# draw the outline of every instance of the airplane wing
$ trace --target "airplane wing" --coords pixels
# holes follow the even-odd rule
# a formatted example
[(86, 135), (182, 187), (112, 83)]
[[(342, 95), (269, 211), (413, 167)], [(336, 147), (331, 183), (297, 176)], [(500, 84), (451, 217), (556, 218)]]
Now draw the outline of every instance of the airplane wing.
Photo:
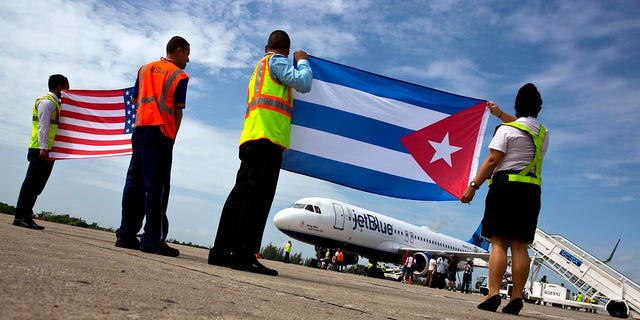
[(469, 259), (473, 259), (477, 258), (488, 262), (489, 260), (490, 253), (486, 252), (475, 252), (455, 251), (443, 250), (423, 249), (417, 248), (411, 247), (413, 248), (399, 248), (397, 252), (402, 253), (408, 251), (412, 254), (417, 253), (427, 253), (432, 255), (436, 255), (445, 256), (453, 255), (459, 259), (460, 261)]

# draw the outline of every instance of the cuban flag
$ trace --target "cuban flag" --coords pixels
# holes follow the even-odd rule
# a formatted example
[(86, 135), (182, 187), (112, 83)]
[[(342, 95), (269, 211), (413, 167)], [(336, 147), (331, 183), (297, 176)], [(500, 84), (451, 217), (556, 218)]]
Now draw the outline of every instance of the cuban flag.
[(290, 149), (285, 152), (282, 165), (283, 169), (365, 191), (382, 195), (407, 199), (444, 201), (459, 199), (472, 177), (476, 175), (483, 137), (489, 115), (485, 100), (470, 98), (390, 78), (310, 56), (309, 61), (313, 71), (312, 90), (306, 94), (295, 93)]

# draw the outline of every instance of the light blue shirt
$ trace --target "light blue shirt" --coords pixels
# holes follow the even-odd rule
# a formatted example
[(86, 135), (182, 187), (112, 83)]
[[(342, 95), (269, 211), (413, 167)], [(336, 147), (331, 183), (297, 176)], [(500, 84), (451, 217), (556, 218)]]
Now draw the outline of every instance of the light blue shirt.
[(295, 68), (285, 56), (281, 54), (275, 53), (270, 60), (270, 70), (272, 75), (277, 81), (302, 93), (310, 92), (313, 75), (309, 62), (305, 59), (297, 61), (297, 68)]

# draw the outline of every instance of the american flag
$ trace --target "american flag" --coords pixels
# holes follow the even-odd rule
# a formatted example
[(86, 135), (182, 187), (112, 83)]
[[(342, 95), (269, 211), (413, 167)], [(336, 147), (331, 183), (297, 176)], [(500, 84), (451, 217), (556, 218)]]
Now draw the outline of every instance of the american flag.
[(59, 160), (130, 155), (132, 151), (131, 146), (131, 136), (135, 122), (136, 108), (131, 99), (132, 88), (112, 90), (64, 90), (61, 95), (61, 110), (58, 128), (53, 147), (49, 155), (53, 159)]

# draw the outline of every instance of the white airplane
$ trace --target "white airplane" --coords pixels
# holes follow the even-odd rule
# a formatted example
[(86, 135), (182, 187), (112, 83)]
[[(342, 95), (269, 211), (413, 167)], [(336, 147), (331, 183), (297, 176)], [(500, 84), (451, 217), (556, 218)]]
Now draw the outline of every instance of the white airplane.
[(279, 211), (274, 218), (274, 224), (279, 230), (297, 240), (314, 245), (317, 252), (322, 252), (328, 248), (332, 249), (341, 248), (345, 254), (345, 263), (350, 264), (356, 263), (359, 255), (367, 258), (371, 261), (388, 262), (398, 264), (403, 253), (407, 251), (413, 254), (416, 262), (415, 275), (424, 276), (428, 269), (428, 261), (432, 255), (445, 256), (453, 255), (458, 258), (460, 269), (465, 264), (467, 259), (473, 259), (474, 265), (486, 267), (489, 256), (488, 249), (489, 243), (480, 236), (480, 226), (467, 242), (434, 231), (427, 227), (421, 227), (339, 201), (325, 198), (311, 197), (296, 201), (291, 207)]

